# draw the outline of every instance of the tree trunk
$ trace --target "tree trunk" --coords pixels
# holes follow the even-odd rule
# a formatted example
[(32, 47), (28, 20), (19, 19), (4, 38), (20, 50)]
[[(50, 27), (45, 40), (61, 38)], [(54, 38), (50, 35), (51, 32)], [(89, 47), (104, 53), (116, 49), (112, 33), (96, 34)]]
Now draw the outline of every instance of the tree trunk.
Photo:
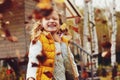
[[(90, 29), (91, 36), (92, 50), (92, 54), (95, 55), (99, 53), (98, 46), (98, 40), (97, 36), (95, 23), (94, 16), (94, 8), (92, 2), (92, 0), (89, 2), (89, 15)], [(98, 58), (96, 57), (97, 58), (93, 58), (93, 60), (95, 63), (95, 67), (98, 67)]]
[[(86, 0), (84, 0), (85, 4), (84, 11), (84, 21), (83, 34), (83, 48), (88, 52), (91, 54), (91, 45), (89, 40), (87, 39), (91, 37), (90, 36), (88, 24), (88, 2), (87, 4)], [(90, 63), (90, 56), (88, 56), (88, 55), (84, 53), (83, 56), (84, 63), (87, 64), (89, 61)]]
[(117, 29), (117, 25), (115, 13), (115, 0), (113, 0), (113, 7), (111, 12), (112, 14), (112, 28), (111, 41), (112, 46), (111, 47), (111, 65), (113, 66), (116, 62), (116, 41)]

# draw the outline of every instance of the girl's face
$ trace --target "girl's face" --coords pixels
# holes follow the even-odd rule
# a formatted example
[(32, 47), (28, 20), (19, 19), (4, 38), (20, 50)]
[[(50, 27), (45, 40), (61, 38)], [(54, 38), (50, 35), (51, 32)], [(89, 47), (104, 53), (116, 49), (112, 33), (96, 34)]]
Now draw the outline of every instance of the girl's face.
[(60, 27), (59, 20), (59, 16), (57, 12), (55, 11), (53, 11), (48, 17), (44, 17), (42, 20), (42, 25), (45, 31), (50, 32), (56, 32), (59, 28)]

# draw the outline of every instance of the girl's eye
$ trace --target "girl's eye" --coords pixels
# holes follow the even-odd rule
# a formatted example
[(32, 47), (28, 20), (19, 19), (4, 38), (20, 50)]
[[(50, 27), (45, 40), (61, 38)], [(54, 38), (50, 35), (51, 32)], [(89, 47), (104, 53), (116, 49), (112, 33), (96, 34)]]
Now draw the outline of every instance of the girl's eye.
[(44, 19), (48, 20), (52, 19), (55, 20), (59, 20), (59, 18), (55, 17), (47, 17)]
[(44, 19), (49, 20), (50, 20), (50, 17), (47, 17)]
[(53, 20), (58, 20), (58, 18), (57, 17), (53, 17)]

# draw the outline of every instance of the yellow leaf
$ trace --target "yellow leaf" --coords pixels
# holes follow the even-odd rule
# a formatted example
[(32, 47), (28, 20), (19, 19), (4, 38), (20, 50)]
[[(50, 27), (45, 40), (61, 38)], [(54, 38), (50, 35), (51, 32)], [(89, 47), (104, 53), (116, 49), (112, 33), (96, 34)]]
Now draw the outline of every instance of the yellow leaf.
[(65, 1), (63, 0), (53, 0), (57, 3), (63, 3)]

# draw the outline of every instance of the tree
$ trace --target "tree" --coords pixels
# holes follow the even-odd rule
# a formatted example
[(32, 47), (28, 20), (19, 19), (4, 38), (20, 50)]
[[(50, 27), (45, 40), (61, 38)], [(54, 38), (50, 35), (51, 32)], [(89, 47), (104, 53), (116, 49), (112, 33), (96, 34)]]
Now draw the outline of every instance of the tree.
[[(92, 47), (91, 45), (92, 50), (92, 54), (95, 55), (99, 53), (98, 46), (98, 40), (97, 36), (95, 23), (94, 16), (94, 9), (93, 5), (92, 0), (88, 3), (89, 5), (88, 4), (89, 10), (89, 19), (90, 27), (91, 39), (91, 43)], [(97, 68), (98, 66), (98, 58), (97, 57), (93, 59), (95, 62)]]
[(117, 29), (117, 25), (115, 13), (115, 9), (116, 5), (115, 4), (115, 0), (113, 0), (112, 11), (111, 9), (112, 19), (112, 27), (111, 40), (111, 45), (112, 43), (111, 50), (111, 64), (113, 67), (115, 62), (116, 64), (116, 41)]
[[(83, 33), (83, 48), (88, 52), (91, 54), (91, 50), (90, 37), (89, 29), (88, 24), (88, 1), (84, 0), (85, 5), (84, 8), (84, 20)], [(87, 63), (87, 58), (89, 62), (90, 60), (90, 56), (86, 55), (88, 54), (83, 54), (84, 62), (86, 65)]]

